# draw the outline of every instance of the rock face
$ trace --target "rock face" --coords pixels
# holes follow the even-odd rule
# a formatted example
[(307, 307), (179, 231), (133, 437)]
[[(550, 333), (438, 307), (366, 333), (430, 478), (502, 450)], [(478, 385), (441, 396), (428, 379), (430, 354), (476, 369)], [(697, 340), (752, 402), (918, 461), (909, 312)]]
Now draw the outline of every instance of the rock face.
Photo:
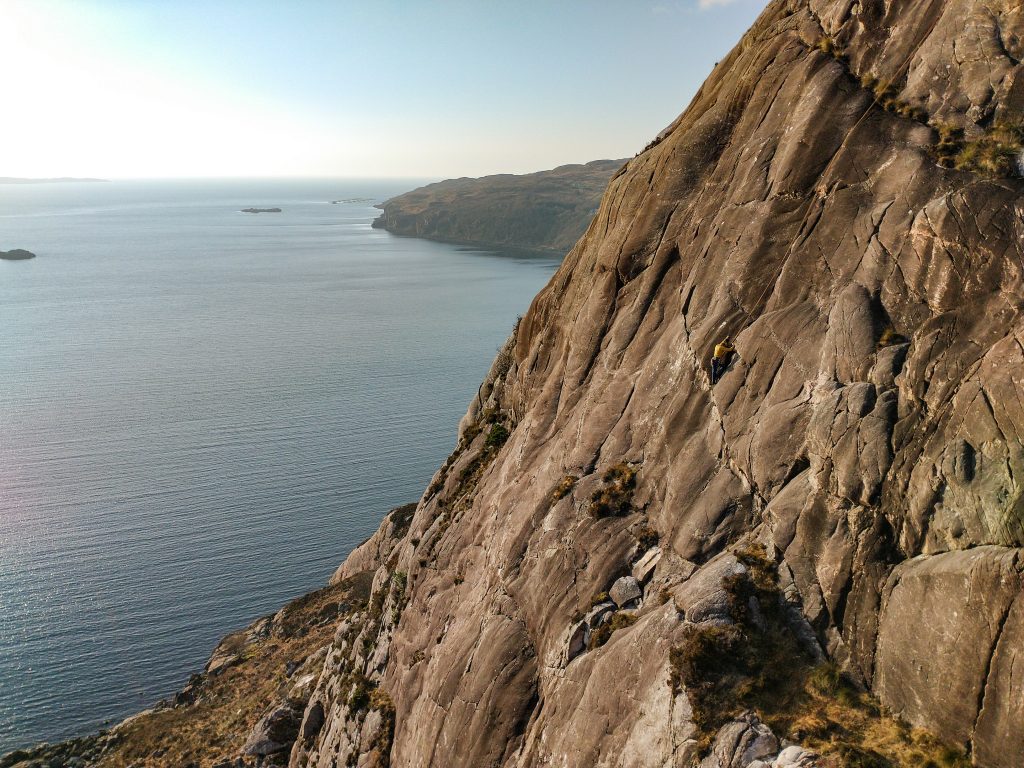
[[(791, 632), (910, 723), (969, 750), (976, 765), (1003, 768), (1024, 764), (1021, 549), (1024, 539), (1024, 415), (1020, 395), (1024, 365), (1024, 183), (1017, 178), (1012, 134), (1024, 115), (1024, 13), (1018, 4), (985, 0), (778, 0), (771, 5), (675, 122), (612, 179), (594, 220), (520, 323), (462, 422), (459, 447), (435, 477), (402, 536), (378, 537), (354, 558), (372, 570), (379, 611), (346, 627), (312, 698), (325, 714), (318, 736), (292, 753), (292, 766), (378, 765), (386, 751), (393, 766), (682, 766), (700, 758), (708, 765), (815, 765), (817, 758), (746, 714), (702, 740), (696, 691), (667, 683), (694, 627), (727, 633), (740, 613), (752, 628), (774, 621), (764, 596), (738, 602), (739, 587), (765, 578), (738, 556), (742, 547), (762, 547), (792, 617)], [(643, 597), (637, 610), (605, 611), (595, 627), (590, 607), (657, 544), (659, 557), (639, 569)], [(387, 696), (394, 728), (382, 737), (375, 710), (353, 700), (362, 679)], [(710, 348), (730, 333), (738, 353), (717, 386), (707, 379)], [(397, 228), (398, 206), (384, 214)]]
[[(292, 768), (343, 766), (621, 766), (643, 768), (940, 764), (927, 739), (909, 728), (877, 728), (858, 742), (851, 739), (880, 720), (877, 706), (854, 707), (868, 697), (987, 768), (1024, 765), (1022, 546), (1024, 542), (1024, 409), (1020, 395), (1024, 365), (1024, 187), (1015, 161), (1024, 101), (1024, 9), (1003, 0), (775, 0), (702, 88), (686, 111), (611, 180), (594, 220), (504, 345), (461, 424), (458, 444), (413, 510), (396, 510), (340, 570), (336, 579), (369, 581), (369, 597), (341, 615), (298, 723), (289, 720)], [(738, 352), (716, 386), (707, 376), (710, 350), (728, 333)]]
[(474, 178), (453, 179), (427, 185), (382, 203), (383, 214), (372, 225), (397, 234), (476, 246), (566, 253), (581, 236), (593, 218), (610, 177), (623, 166), (624, 160), (600, 160), (581, 165), (566, 165), (552, 170), (523, 175), (506, 174)]

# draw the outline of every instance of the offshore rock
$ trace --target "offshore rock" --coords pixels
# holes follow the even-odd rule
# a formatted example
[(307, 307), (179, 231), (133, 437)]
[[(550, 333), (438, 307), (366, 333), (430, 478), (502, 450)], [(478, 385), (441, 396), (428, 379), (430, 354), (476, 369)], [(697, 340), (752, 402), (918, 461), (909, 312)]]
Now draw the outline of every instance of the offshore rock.
[(9, 260), (13, 261), (20, 260), (26, 260), (36, 258), (36, 254), (23, 249), (15, 249), (8, 251), (0, 251), (0, 260)]

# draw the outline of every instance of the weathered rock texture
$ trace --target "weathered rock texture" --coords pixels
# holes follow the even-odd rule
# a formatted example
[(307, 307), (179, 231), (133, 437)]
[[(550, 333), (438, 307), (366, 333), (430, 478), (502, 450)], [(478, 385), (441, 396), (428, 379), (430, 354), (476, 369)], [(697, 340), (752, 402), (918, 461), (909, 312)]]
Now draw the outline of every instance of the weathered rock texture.
[[(595, 218), (504, 346), (460, 427), (459, 444), (415, 508), (395, 513), (339, 570), (338, 582), (373, 576), (368, 601), (343, 614), (300, 713), (267, 711), (248, 744), (281, 743), (270, 726), (286, 724), (291, 766), (464, 766), (793, 767), (855, 764), (827, 751), (842, 734), (833, 728), (819, 744), (799, 744), (810, 726), (789, 721), (761, 698), (762, 712), (709, 711), (692, 647), (718, 637), (739, 660), (746, 640), (792, 649), (793, 668), (829, 658), (901, 718), (969, 751), (976, 765), (997, 768), (1024, 766), (1024, 557), (1024, 372), (1024, 181), (980, 174), (1012, 166), (974, 163), (972, 146), (1012, 155), (1014, 146), (992, 147), (992, 126), (1024, 119), (1024, 9), (1007, 0), (775, 0), (680, 117), (611, 180)], [(706, 371), (712, 345), (730, 333), (739, 353), (714, 388)], [(858, 765), (889, 764), (854, 754)], [(788, 660), (772, 658), (775, 677)]]
[(372, 225), (394, 233), (474, 246), (565, 253), (574, 245), (592, 220), (611, 176), (623, 166), (625, 160), (600, 160), (581, 165), (565, 165), (552, 170), (522, 175), (503, 174), (476, 178), (451, 179), (425, 186), (386, 201), (380, 206), (384, 212)]
[[(942, 167), (937, 161), (938, 123), (964, 127), (964, 143), (984, 139), (991, 123), (1024, 118), (1024, 9), (1008, 0), (777, 0), (715, 71), (683, 115), (612, 179), (593, 223), (524, 317), (462, 424), (460, 445), (421, 500), (407, 533), (355, 555), (363, 568), (374, 566), (378, 613), (341, 631), (312, 699), (325, 715), (324, 728), (292, 754), (292, 766), (374, 765), (422, 766), (677, 766), (698, 757), (689, 697), (668, 685), (671, 653), (687, 627), (728, 623), (728, 597), (716, 591), (739, 565), (725, 553), (741, 542), (761, 541), (777, 564), (784, 594), (805, 620), (806, 636), (903, 719), (970, 749), (977, 765), (1005, 768), (1024, 764), (1021, 555), (1024, 533), (1024, 452), (1023, 183)], [(706, 765), (813, 764), (813, 757), (784, 747), (750, 717), (720, 730)], [(644, 593), (639, 608), (590, 607), (651, 550), (652, 535), (660, 548), (656, 565), (641, 568)], [(374, 707), (351, 701), (359, 675), (387, 693), (394, 731), (381, 738)], [(710, 347), (726, 333), (734, 337), (739, 354), (715, 388), (706, 375)], [(888, 81), (884, 107), (864, 84)], [(591, 639), (604, 622), (617, 628), (596, 647)]]

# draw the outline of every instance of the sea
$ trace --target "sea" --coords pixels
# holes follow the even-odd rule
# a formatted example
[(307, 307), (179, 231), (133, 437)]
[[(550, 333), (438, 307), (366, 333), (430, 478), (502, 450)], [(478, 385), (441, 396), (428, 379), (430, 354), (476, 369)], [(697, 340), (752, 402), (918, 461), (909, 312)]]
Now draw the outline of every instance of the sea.
[[(419, 185), (415, 180), (174, 181), (0, 185), (0, 250), (26, 248), (39, 256), (31, 261), (0, 261), (0, 752), (91, 732), (141, 710), (176, 691), (203, 665), (219, 638), (324, 583), (350, 550), (370, 535), (388, 509), (417, 499), (455, 442), (457, 424), (510, 329), (559, 264), (556, 258), (491, 252), (401, 237), (370, 228), (378, 202)], [(241, 213), (246, 207), (280, 207), (281, 213)]]

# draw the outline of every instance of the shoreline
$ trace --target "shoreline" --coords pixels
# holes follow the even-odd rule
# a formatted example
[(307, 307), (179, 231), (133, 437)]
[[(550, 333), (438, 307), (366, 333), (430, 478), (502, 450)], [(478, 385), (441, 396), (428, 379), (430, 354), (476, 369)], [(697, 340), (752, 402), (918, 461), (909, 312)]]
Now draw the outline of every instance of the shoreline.
[(517, 245), (508, 245), (483, 241), (455, 239), (422, 234), (406, 233), (389, 228), (386, 224), (376, 224), (385, 217), (381, 215), (371, 223), (372, 228), (382, 230), (395, 237), (421, 240), (463, 247), (469, 249), (490, 251), (502, 255), (534, 257), (563, 258), (568, 253), (554, 247), (539, 248)]
[[(150, 739), (173, 735), (173, 731), (161, 729), (150, 720), (178, 719), (174, 715), (197, 713), (199, 705), (209, 705), (210, 699), (223, 698), (222, 689), (242, 680), (274, 681), (274, 674), (261, 675), (253, 668), (254, 662), (263, 661), (262, 668), (280, 660), (285, 679), (301, 683), (306, 676), (319, 671), (312, 653), (301, 653), (320, 640), (329, 641), (336, 623), (343, 614), (366, 603), (373, 574), (359, 573), (350, 578), (315, 589), (290, 600), (275, 612), (260, 616), (244, 627), (227, 633), (214, 646), (201, 672), (190, 671), (186, 685), (167, 696), (113, 724), (53, 742), (37, 742), (0, 753), (0, 768), (31, 768), (49, 765), (56, 759), (69, 768), (92, 766), (119, 748), (130, 747), (140, 731)], [(307, 685), (308, 691), (297, 691), (298, 697), (286, 696), (287, 702), (301, 702), (313, 689)], [(260, 714), (266, 703), (256, 700), (249, 714)], [(301, 660), (292, 659), (291, 650), (298, 650)], [(265, 654), (269, 645), (277, 645), (269, 650), (270, 659)]]

